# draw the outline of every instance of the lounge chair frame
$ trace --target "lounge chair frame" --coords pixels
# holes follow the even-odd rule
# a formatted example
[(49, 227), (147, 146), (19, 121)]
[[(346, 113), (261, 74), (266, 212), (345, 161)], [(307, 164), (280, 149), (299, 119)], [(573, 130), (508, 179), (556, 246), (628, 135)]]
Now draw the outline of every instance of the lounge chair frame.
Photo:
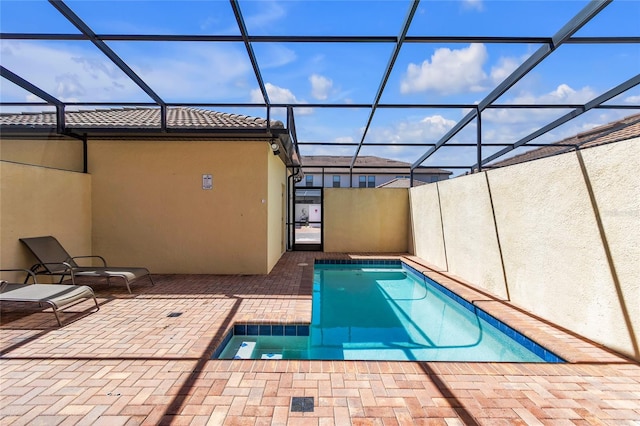
[[(129, 293), (133, 293), (129, 285), (138, 279), (147, 276), (153, 287), (154, 282), (148, 269), (143, 267), (109, 267), (104, 257), (97, 255), (71, 256), (54, 236), (43, 236), (41, 237), (21, 238), (20, 240), (31, 252), (35, 256), (39, 263), (34, 264), (30, 269), (35, 275), (61, 276), (59, 283), (62, 283), (66, 276), (70, 276), (72, 284), (76, 285), (76, 277), (106, 278), (107, 284), (111, 283), (111, 278), (120, 278), (126, 286)], [(102, 266), (97, 267), (81, 266), (76, 263), (76, 259), (88, 259), (90, 258), (100, 259)], [(29, 279), (27, 275), (25, 282)]]
[(95, 313), (100, 309), (98, 302), (92, 289), (88, 286), (84, 286), (57, 284), (38, 284), (36, 280), (36, 275), (32, 271), (25, 269), (1, 269), (0, 272), (23, 272), (27, 273), (27, 282), (29, 277), (33, 277), (33, 284), (21, 283), (10, 283), (6, 281), (0, 280), (0, 302), (32, 302), (37, 303), (41, 306), (45, 304), (51, 307), (59, 326), (63, 326), (58, 312), (67, 307), (72, 306), (84, 300), (93, 299), (95, 306)]

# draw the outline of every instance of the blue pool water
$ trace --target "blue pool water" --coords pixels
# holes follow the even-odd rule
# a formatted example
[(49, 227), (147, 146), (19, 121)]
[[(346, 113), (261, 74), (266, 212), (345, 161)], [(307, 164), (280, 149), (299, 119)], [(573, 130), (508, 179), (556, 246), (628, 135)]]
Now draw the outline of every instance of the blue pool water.
[(356, 264), (338, 263), (327, 264), (316, 263), (314, 270), (312, 321), (310, 325), (250, 325), (235, 325), (233, 336), (228, 336), (225, 347), (213, 356), (221, 358), (307, 359), (330, 360), (400, 360), (455, 361), (532, 362), (563, 362), (559, 358), (443, 287), (402, 263), (393, 261), (375, 264), (369, 262)]

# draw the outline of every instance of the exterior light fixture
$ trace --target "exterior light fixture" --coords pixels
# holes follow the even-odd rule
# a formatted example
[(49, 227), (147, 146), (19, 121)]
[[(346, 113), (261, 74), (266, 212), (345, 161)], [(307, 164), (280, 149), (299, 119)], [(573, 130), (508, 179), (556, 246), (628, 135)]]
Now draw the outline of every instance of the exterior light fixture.
[(278, 155), (280, 152), (279, 146), (276, 142), (272, 142), (271, 144), (271, 148), (273, 152), (274, 155)]

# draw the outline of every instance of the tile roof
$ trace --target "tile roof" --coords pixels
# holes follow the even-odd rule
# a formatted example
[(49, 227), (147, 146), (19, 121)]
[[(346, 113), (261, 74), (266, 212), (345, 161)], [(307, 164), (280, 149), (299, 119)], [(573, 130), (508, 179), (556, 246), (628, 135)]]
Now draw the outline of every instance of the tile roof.
[[(132, 129), (147, 129), (160, 128), (160, 108), (111, 108), (109, 109), (102, 109), (71, 111), (65, 111), (65, 123), (68, 128)], [(232, 128), (245, 129), (251, 129), (266, 128), (267, 121), (261, 118), (188, 107), (168, 107), (167, 112), (167, 126), (173, 128), (182, 128), (186, 129), (207, 128), (228, 129)], [(36, 113), (0, 113), (0, 125), (4, 128), (24, 128), (41, 129), (56, 128), (56, 112), (38, 112)], [(278, 121), (272, 121), (272, 127), (283, 127), (282, 123)]]
[(599, 126), (587, 131), (551, 144), (512, 157), (507, 159), (491, 163), (486, 167), (502, 167), (510, 165), (534, 160), (568, 152), (576, 149), (580, 149), (626, 140), (636, 137), (640, 137), (640, 114), (636, 114), (614, 122)]
[[(411, 188), (411, 183), (410, 179), (406, 178), (396, 178), (389, 181), (376, 186), (376, 188)], [(428, 183), (414, 179), (413, 184), (414, 187), (424, 185)]]
[[(347, 173), (352, 160), (352, 156), (340, 156), (321, 155), (317, 156), (303, 156), (301, 161), (303, 169), (305, 173), (321, 172), (323, 167), (325, 173)], [(396, 174), (403, 171), (409, 172), (411, 164), (405, 162), (374, 156), (358, 156), (354, 165), (358, 169), (358, 173), (363, 173)], [(415, 173), (448, 174), (447, 175), (453, 174), (450, 171), (436, 168), (420, 167), (415, 170)]]

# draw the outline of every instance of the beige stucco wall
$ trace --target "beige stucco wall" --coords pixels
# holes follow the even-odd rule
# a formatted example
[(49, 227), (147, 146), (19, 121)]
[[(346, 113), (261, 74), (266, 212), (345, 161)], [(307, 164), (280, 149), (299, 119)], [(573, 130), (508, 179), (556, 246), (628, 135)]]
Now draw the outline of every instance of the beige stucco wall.
[[(633, 351), (632, 332), (624, 317), (630, 314), (636, 320), (635, 329), (640, 331), (640, 294), (637, 290), (639, 278), (637, 262), (640, 257), (637, 228), (640, 224), (636, 217), (636, 226), (625, 229), (619, 228), (615, 218), (609, 217), (609, 235), (599, 233), (597, 212), (619, 205), (625, 212), (640, 195), (637, 176), (635, 189), (628, 185), (631, 171), (636, 169), (640, 152), (634, 142), (585, 150), (582, 155), (593, 160), (581, 168), (579, 154), (573, 153), (497, 170), (488, 174), (494, 198), (499, 235), (504, 252), (504, 262), (512, 302), (526, 306), (537, 314), (614, 349), (628, 353)], [(612, 244), (629, 255), (635, 254), (635, 262), (625, 262), (624, 256), (617, 259), (624, 281), (614, 282), (605, 247)], [(589, 192), (590, 184), (600, 199), (608, 204), (593, 205)], [(631, 238), (620, 238), (619, 232), (630, 234)], [(618, 290), (624, 294), (623, 299), (618, 298)], [(591, 172), (589, 166), (596, 167)]]
[(410, 200), (410, 216), (412, 231), (412, 240), (411, 253), (420, 253), (421, 257), (428, 259), (435, 265), (440, 266), (443, 270), (447, 270), (447, 264), (446, 253), (443, 235), (443, 229), (442, 218), (440, 210), (440, 201), (438, 184), (420, 186), (420, 190), (411, 190), (409, 194)]
[(39, 140), (11, 139), (0, 138), (0, 160), (34, 165), (38, 165), (65, 170), (83, 172), (83, 148), (82, 141), (73, 138), (61, 139), (53, 136), (48, 140), (43, 139)]
[(414, 253), (434, 265), (466, 279), (500, 297), (506, 297), (507, 293), (502, 268), (500, 247), (498, 243), (491, 205), (491, 200), (485, 174), (474, 174), (418, 187), (411, 188), (411, 206), (412, 221), (415, 232)]
[[(489, 291), (557, 324), (636, 359), (640, 359), (638, 344), (640, 325), (640, 268), (637, 261), (640, 257), (640, 181), (637, 172), (640, 161), (640, 145), (636, 139), (503, 168), (438, 183), (444, 228), (443, 243), (446, 248), (446, 262), (427, 248), (428, 240), (437, 240), (437, 220), (423, 215), (412, 206), (412, 218), (416, 235), (415, 254)], [(411, 188), (411, 203), (435, 203), (435, 198), (426, 187)]]
[[(53, 235), (59, 240), (71, 255), (91, 255), (91, 177), (85, 174), (0, 161), (0, 267), (5, 269), (18, 268), (28, 268), (37, 261), (19, 241), (19, 238), (48, 235)], [(16, 276), (2, 274), (4, 279), (12, 279)], [(40, 278), (40, 282), (46, 282), (45, 278)]]
[(267, 256), (267, 270), (270, 271), (281, 257), (286, 250), (285, 227), (286, 205), (286, 179), (287, 173), (285, 165), (279, 157), (272, 154), (267, 156), (268, 160), (268, 192), (267, 205), (268, 211), (267, 240), (268, 242), (267, 247), (268, 251)]
[[(149, 141), (90, 141), (89, 146), (89, 172), (92, 176), (93, 240), (94, 253), (103, 255), (113, 264), (145, 265), (154, 273), (170, 273), (261, 274), (267, 272), (268, 178), (267, 154), (273, 156), (265, 142)], [(202, 190), (202, 174), (213, 174), (213, 190)]]
[(471, 281), (500, 297), (506, 297), (506, 289), (501, 260), (501, 254), (491, 207), (491, 197), (487, 183), (485, 174), (474, 174), (438, 183), (440, 195), (445, 248), (447, 252), (447, 264), (448, 270)]
[(329, 252), (408, 252), (409, 211), (408, 189), (397, 188), (324, 188), (324, 215), (323, 219), (324, 245), (324, 251)]
[[(620, 312), (618, 316), (614, 315), (602, 320), (605, 324), (603, 334), (614, 328), (616, 337), (620, 336), (620, 341), (635, 339), (635, 358), (640, 360), (637, 347), (640, 343), (640, 182), (640, 176), (637, 172), (640, 168), (640, 138), (636, 138), (632, 141), (604, 146), (597, 150), (582, 150), (582, 162), (586, 170), (585, 183), (591, 186), (596, 208), (595, 212), (600, 218), (601, 241), (607, 257), (606, 270), (612, 275), (604, 283), (608, 286), (606, 290), (609, 295), (607, 312)], [(617, 337), (610, 347), (618, 348)], [(632, 343), (631, 342), (621, 345), (623, 351)], [(601, 157), (608, 158), (606, 162), (599, 161)]]

